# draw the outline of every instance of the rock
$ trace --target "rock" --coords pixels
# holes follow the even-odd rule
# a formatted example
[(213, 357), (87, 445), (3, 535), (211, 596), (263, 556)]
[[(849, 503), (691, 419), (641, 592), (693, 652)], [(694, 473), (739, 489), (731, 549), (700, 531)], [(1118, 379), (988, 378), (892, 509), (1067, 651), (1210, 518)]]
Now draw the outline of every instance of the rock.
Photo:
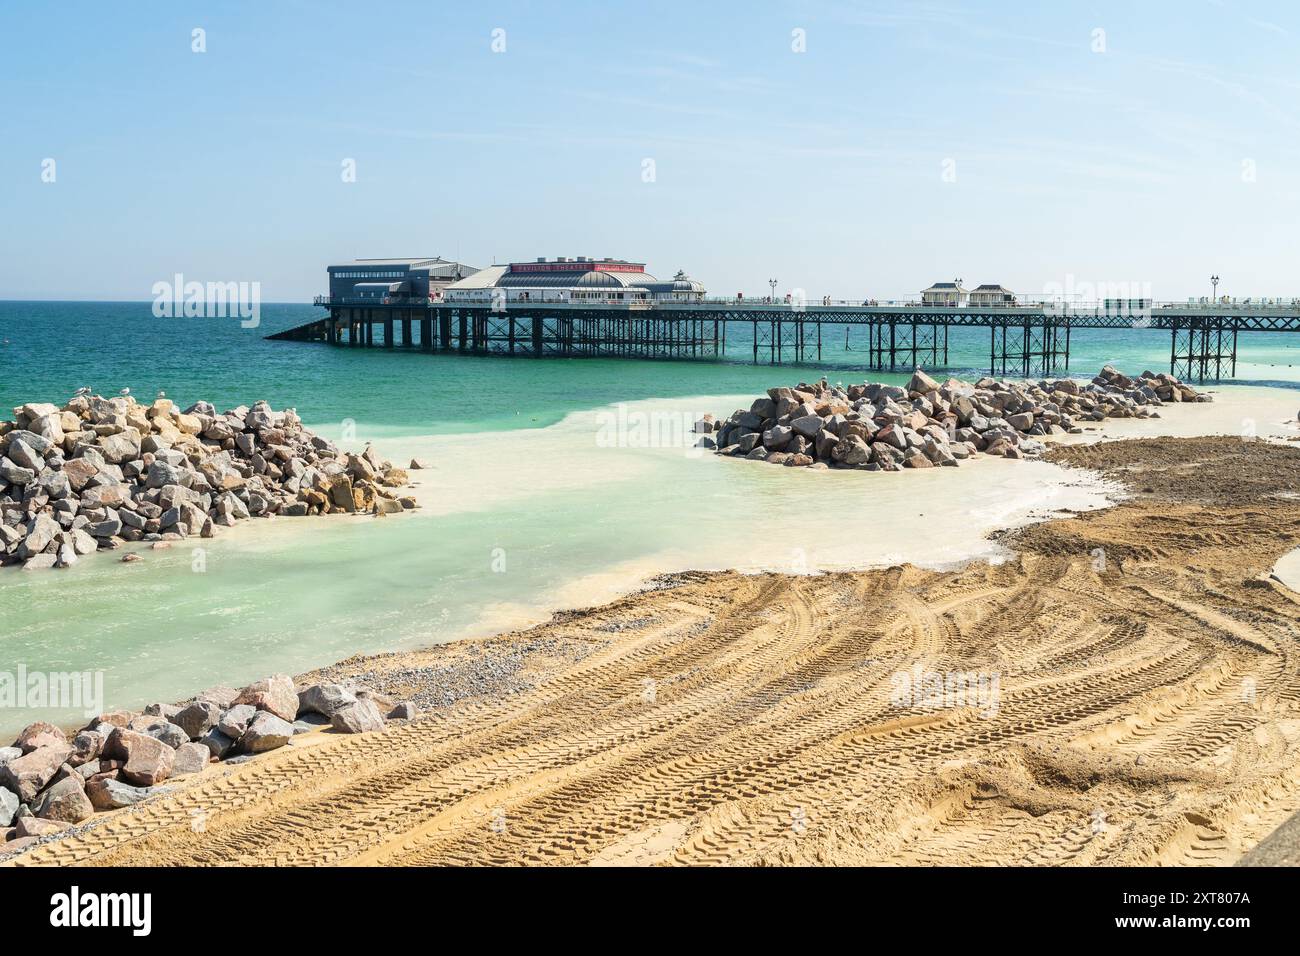
[(153, 730), (164, 726), (169, 722), (161, 717), (145, 715), (138, 715), (131, 718), (126, 725), (126, 729), (141, 733), (148, 734)]
[(107, 777), (101, 777), (87, 782), (85, 789), (86, 795), (94, 808), (101, 811), (105, 811), (124, 808), (140, 802), (150, 795), (149, 788), (135, 787)]
[(168, 721), (145, 732), (175, 750), (186, 744), (191, 740), (191, 736), (179, 726)]
[(205, 700), (197, 700), (182, 708), (173, 718), (173, 722), (181, 728), (189, 740), (195, 740), (202, 737), (212, 728), (218, 725), (222, 715), (222, 709), (216, 703)]
[(315, 713), (330, 717), (338, 710), (355, 702), (357, 698), (352, 692), (340, 684), (334, 683), (312, 684), (304, 689), (298, 695), (298, 713)]
[(425, 460), (412, 458), (408, 466), (408, 470), (423, 470), (428, 469), (431, 467)]
[(217, 728), (220, 732), (233, 739), (239, 739), (247, 728), (248, 724), (258, 712), (252, 704), (240, 704), (231, 708), (222, 714), (217, 724)]
[(214, 728), (206, 733), (198, 742), (207, 748), (213, 758), (222, 759), (234, 748), (236, 741)]
[(115, 710), (102, 713), (92, 719), (86, 729), (92, 729), (99, 730), (102, 724), (126, 728), (135, 715), (129, 711)]
[(39, 473), (45, 466), (44, 457), (21, 438), (15, 437), (10, 442), (7, 449), (7, 457), (21, 468), (32, 470), (33, 474)]
[(775, 425), (771, 428), (766, 430), (762, 434), (762, 445), (770, 451), (783, 449), (793, 436), (793, 428), (783, 425)]
[(289, 723), (296, 717), (299, 703), (297, 693), (291, 678), (281, 674), (255, 682), (244, 689), (234, 701), (234, 704), (250, 704), (259, 710), (268, 711)]
[(69, 822), (43, 818), (32, 815), (16, 818), (15, 829), (16, 838), (26, 837), (39, 838), (64, 832), (74, 825)]
[(72, 752), (67, 762), (76, 767), (93, 760), (100, 755), (106, 738), (103, 734), (93, 730), (83, 730), (77, 733), (72, 743)]
[(819, 434), (825, 425), (824, 420), (815, 413), (792, 420), (791, 427), (794, 432), (808, 438), (813, 438)]
[(384, 730), (384, 721), (379, 709), (371, 699), (359, 699), (354, 703), (338, 708), (331, 717), (331, 725), (337, 731), (350, 734)]
[(397, 719), (414, 720), (418, 715), (418, 708), (414, 703), (408, 702), (404, 702), (396, 705), (388, 714), (388, 720)]
[(99, 473), (100, 469), (92, 460), (83, 457), (70, 460), (64, 463), (63, 472), (73, 490), (79, 493), (85, 488), (88, 481)]
[(39, 721), (25, 727), (14, 742), (14, 746), (19, 748), (25, 753), (29, 753), (37, 748), (54, 744), (63, 744), (67, 742), (65, 733), (57, 727), (47, 722)]
[(204, 743), (184, 743), (176, 749), (174, 758), (172, 776), (173, 778), (201, 772), (208, 764), (212, 756), (210, 749)]
[(22, 467), (7, 457), (1, 457), (0, 462), (0, 478), (13, 485), (24, 486), (34, 481), (37, 473), (32, 469)]
[(298, 719), (294, 721), (293, 726), (295, 734), (308, 733), (330, 725), (330, 719), (318, 713), (305, 713), (300, 715)]
[(916, 369), (913, 375), (906, 386), (906, 390), (910, 393), (918, 393), (923, 395), (931, 392), (938, 391), (939, 387), (938, 383), (920, 369)]
[(239, 740), (239, 746), (244, 752), (254, 754), (276, 749), (287, 744), (294, 734), (292, 726), (289, 722), (269, 711), (261, 711), (253, 718)]
[(0, 765), (6, 764), (23, 755), (21, 748), (15, 747), (0, 747)]
[(0, 827), (7, 827), (11, 825), (21, 804), (18, 795), (7, 788), (0, 787)]
[(105, 745), (105, 754), (110, 758), (122, 760), (121, 776), (128, 782), (141, 786), (153, 786), (170, 777), (174, 760), (174, 751), (160, 740), (142, 733), (118, 728), (110, 736)]
[(28, 522), (26, 536), (23, 543), (23, 547), (28, 555), (38, 555), (46, 549), (60, 532), (62, 527), (49, 515), (42, 513), (37, 515)]
[(80, 776), (74, 774), (60, 780), (52, 785), (40, 795), (32, 807), (34, 813), (42, 819), (60, 821), (72, 824), (80, 823), (93, 815), (95, 808), (84, 791), (84, 782)]
[(65, 743), (44, 746), (0, 766), (0, 785), (16, 793), (22, 803), (31, 803), (36, 797), (53, 779), (72, 752), (72, 748)]
[(99, 443), (101, 451), (106, 461), (115, 464), (119, 464), (139, 458), (141, 451), (139, 433), (134, 429), (129, 429), (120, 433), (102, 438)]
[(197, 701), (206, 701), (214, 704), (223, 711), (228, 710), (234, 703), (239, 694), (238, 690), (221, 685), (206, 690), (195, 696)]
[(346, 475), (337, 475), (331, 482), (328, 489), (330, 500), (334, 506), (348, 512), (356, 511), (354, 490), (351, 478)]

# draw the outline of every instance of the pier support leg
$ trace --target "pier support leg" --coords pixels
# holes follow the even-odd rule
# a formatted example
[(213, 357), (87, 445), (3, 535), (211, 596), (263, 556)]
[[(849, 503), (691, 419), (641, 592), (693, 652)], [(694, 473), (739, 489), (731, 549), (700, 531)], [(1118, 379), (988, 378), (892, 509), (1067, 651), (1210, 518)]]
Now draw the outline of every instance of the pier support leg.
[(421, 350), (428, 351), (433, 348), (432, 335), (432, 319), (430, 314), (426, 311), (422, 316), (420, 320), (420, 340)]

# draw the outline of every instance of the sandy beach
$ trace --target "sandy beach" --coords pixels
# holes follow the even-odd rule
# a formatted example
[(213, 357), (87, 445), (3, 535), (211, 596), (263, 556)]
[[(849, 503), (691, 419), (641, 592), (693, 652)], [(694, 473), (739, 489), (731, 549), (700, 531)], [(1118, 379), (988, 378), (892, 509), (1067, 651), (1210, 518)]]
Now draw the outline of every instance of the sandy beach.
[[(911, 566), (809, 575), (684, 573), (601, 607), (557, 614), (546, 624), (494, 638), (345, 661), (310, 676), (358, 676), (384, 692), (420, 700), (432, 710), (412, 723), (356, 738), (316, 732), (249, 764), (212, 767), (192, 783), (22, 855), (17, 864), (171, 865), (190, 864), (598, 864), (1230, 865), (1300, 807), (1300, 597), (1269, 576), (1275, 561), (1300, 543), (1300, 449), (1227, 437), (1147, 439), (1055, 448), (1054, 462), (1098, 471), (1128, 488), (1123, 503), (1008, 532), (1009, 560), (938, 571)], [(899, 699), (899, 674), (991, 674), (979, 697)]]

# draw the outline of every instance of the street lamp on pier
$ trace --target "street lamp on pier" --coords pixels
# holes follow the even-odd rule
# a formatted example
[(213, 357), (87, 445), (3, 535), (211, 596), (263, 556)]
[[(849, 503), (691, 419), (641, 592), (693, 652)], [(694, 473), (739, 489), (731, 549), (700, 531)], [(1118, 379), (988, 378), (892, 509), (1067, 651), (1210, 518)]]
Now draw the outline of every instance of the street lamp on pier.
[(778, 279), (774, 278), (767, 280), (771, 290), (770, 301), (774, 302), (776, 301), (775, 294), (775, 290), (779, 282)]
[(1220, 280), (1219, 275), (1215, 274), (1210, 277), (1211, 279), (1213, 292), (1212, 297), (1212, 302), (1217, 302), (1217, 286)]

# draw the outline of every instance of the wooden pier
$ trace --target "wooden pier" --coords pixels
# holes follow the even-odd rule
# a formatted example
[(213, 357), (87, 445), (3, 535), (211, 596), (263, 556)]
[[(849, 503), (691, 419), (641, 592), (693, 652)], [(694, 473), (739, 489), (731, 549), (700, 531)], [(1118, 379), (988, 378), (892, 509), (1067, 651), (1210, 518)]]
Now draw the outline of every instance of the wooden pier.
[(1068, 371), (1072, 329), (1166, 329), (1171, 335), (1170, 372), (1182, 379), (1204, 381), (1235, 376), (1239, 332), (1300, 332), (1300, 306), (1156, 304), (1135, 314), (1102, 306), (1090, 308), (1053, 306), (953, 307), (910, 304), (820, 304), (816, 305), (720, 300), (679, 303), (627, 303), (513, 302), (492, 307), (486, 303), (424, 302), (359, 303), (322, 297), (315, 302), (328, 313), (308, 323), (268, 336), (272, 339), (322, 342), (345, 347), (385, 347), (466, 354), (544, 357), (614, 357), (685, 360), (727, 358), (727, 329), (749, 327), (749, 360), (772, 365), (821, 361), (825, 326), (863, 327), (866, 331), (868, 368), (895, 371), (947, 365), (950, 330), (957, 328), (989, 329), (989, 374), (1028, 377)]

